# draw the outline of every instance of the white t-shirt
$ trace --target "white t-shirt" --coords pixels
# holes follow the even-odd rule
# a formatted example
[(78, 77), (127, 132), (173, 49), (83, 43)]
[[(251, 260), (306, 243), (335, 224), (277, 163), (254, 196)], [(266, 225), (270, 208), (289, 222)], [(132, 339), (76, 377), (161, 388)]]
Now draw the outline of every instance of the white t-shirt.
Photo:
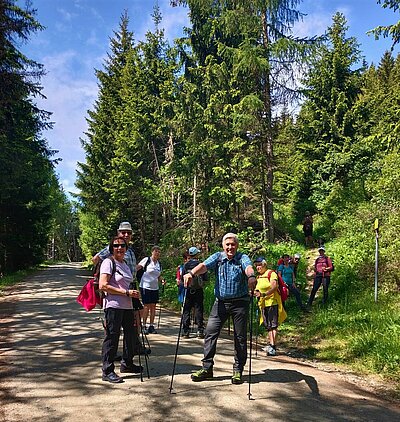
[[(151, 290), (158, 290), (159, 288), (158, 278), (161, 273), (161, 267), (159, 261), (155, 262), (150, 257), (150, 261), (141, 279), (140, 283), (140, 287)], [(138, 263), (144, 268), (149, 257), (145, 257)]]

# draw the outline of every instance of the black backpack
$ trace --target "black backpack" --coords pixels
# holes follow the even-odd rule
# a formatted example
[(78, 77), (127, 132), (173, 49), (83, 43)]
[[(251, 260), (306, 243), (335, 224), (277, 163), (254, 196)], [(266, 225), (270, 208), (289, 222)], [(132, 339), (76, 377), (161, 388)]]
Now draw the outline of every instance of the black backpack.
[[(203, 288), (205, 284), (208, 279), (207, 273), (199, 275), (197, 275), (192, 278), (191, 286), (190, 284), (189, 289), (192, 289), (197, 290)], [(183, 275), (187, 274), (187, 273), (198, 265), (200, 261), (196, 259), (192, 259), (190, 260), (184, 264), (182, 274)]]

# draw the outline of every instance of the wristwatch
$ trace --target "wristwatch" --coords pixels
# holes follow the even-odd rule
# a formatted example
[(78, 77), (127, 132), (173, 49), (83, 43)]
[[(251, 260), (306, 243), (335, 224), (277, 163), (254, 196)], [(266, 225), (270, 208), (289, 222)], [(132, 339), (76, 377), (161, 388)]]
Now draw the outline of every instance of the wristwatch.
[(192, 276), (190, 277), (195, 277), (192, 271), (190, 269), (189, 274)]
[(125, 292), (126, 296), (130, 297), (129, 296), (129, 290), (126, 290)]

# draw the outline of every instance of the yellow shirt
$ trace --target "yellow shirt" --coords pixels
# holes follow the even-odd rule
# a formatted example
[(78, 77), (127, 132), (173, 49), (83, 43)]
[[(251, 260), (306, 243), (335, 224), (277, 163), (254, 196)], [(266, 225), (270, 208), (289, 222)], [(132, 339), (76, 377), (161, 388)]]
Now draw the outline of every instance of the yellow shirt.
[[(257, 281), (256, 290), (259, 290), (263, 294), (264, 294), (271, 289), (271, 280), (275, 280), (276, 284), (278, 284), (278, 277), (275, 271), (267, 270), (264, 274), (257, 276)], [(263, 307), (270, 306), (278, 304), (278, 300), (276, 296), (277, 294), (279, 297), (279, 293), (277, 291), (267, 297), (261, 297), (259, 303), (262, 302)], [(271, 272), (270, 279), (267, 275)]]
[[(267, 297), (260, 297), (258, 304), (261, 311), (266, 307), (267, 306), (278, 305), (278, 320), (279, 324), (285, 321), (287, 315), (282, 303), (280, 295), (277, 290), (273, 294)], [(265, 294), (271, 287), (271, 281), (275, 280), (278, 286), (278, 277), (275, 271), (267, 270), (264, 274), (257, 276), (257, 282), (256, 289)], [(263, 322), (263, 317), (262, 312), (260, 312), (260, 326)], [(267, 277), (270, 272), (270, 278)]]

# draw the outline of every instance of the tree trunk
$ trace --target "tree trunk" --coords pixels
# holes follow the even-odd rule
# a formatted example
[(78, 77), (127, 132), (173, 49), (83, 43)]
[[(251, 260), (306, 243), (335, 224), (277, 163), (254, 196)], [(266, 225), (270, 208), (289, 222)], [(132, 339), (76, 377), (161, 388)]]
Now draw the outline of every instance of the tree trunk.
[[(263, 218), (263, 226), (265, 235), (269, 242), (273, 242), (274, 240), (273, 202), (272, 198), (273, 190), (273, 145), (272, 122), (271, 86), (270, 83), (270, 74), (268, 70), (266, 70), (262, 78), (264, 109), (263, 119), (264, 119), (263, 129), (262, 150), (264, 154), (265, 160), (263, 167), (265, 172), (264, 181), (264, 188), (262, 194)], [(266, 51), (268, 51), (269, 45), (267, 17), (265, 12), (262, 17), (263, 33), (263, 45)]]

